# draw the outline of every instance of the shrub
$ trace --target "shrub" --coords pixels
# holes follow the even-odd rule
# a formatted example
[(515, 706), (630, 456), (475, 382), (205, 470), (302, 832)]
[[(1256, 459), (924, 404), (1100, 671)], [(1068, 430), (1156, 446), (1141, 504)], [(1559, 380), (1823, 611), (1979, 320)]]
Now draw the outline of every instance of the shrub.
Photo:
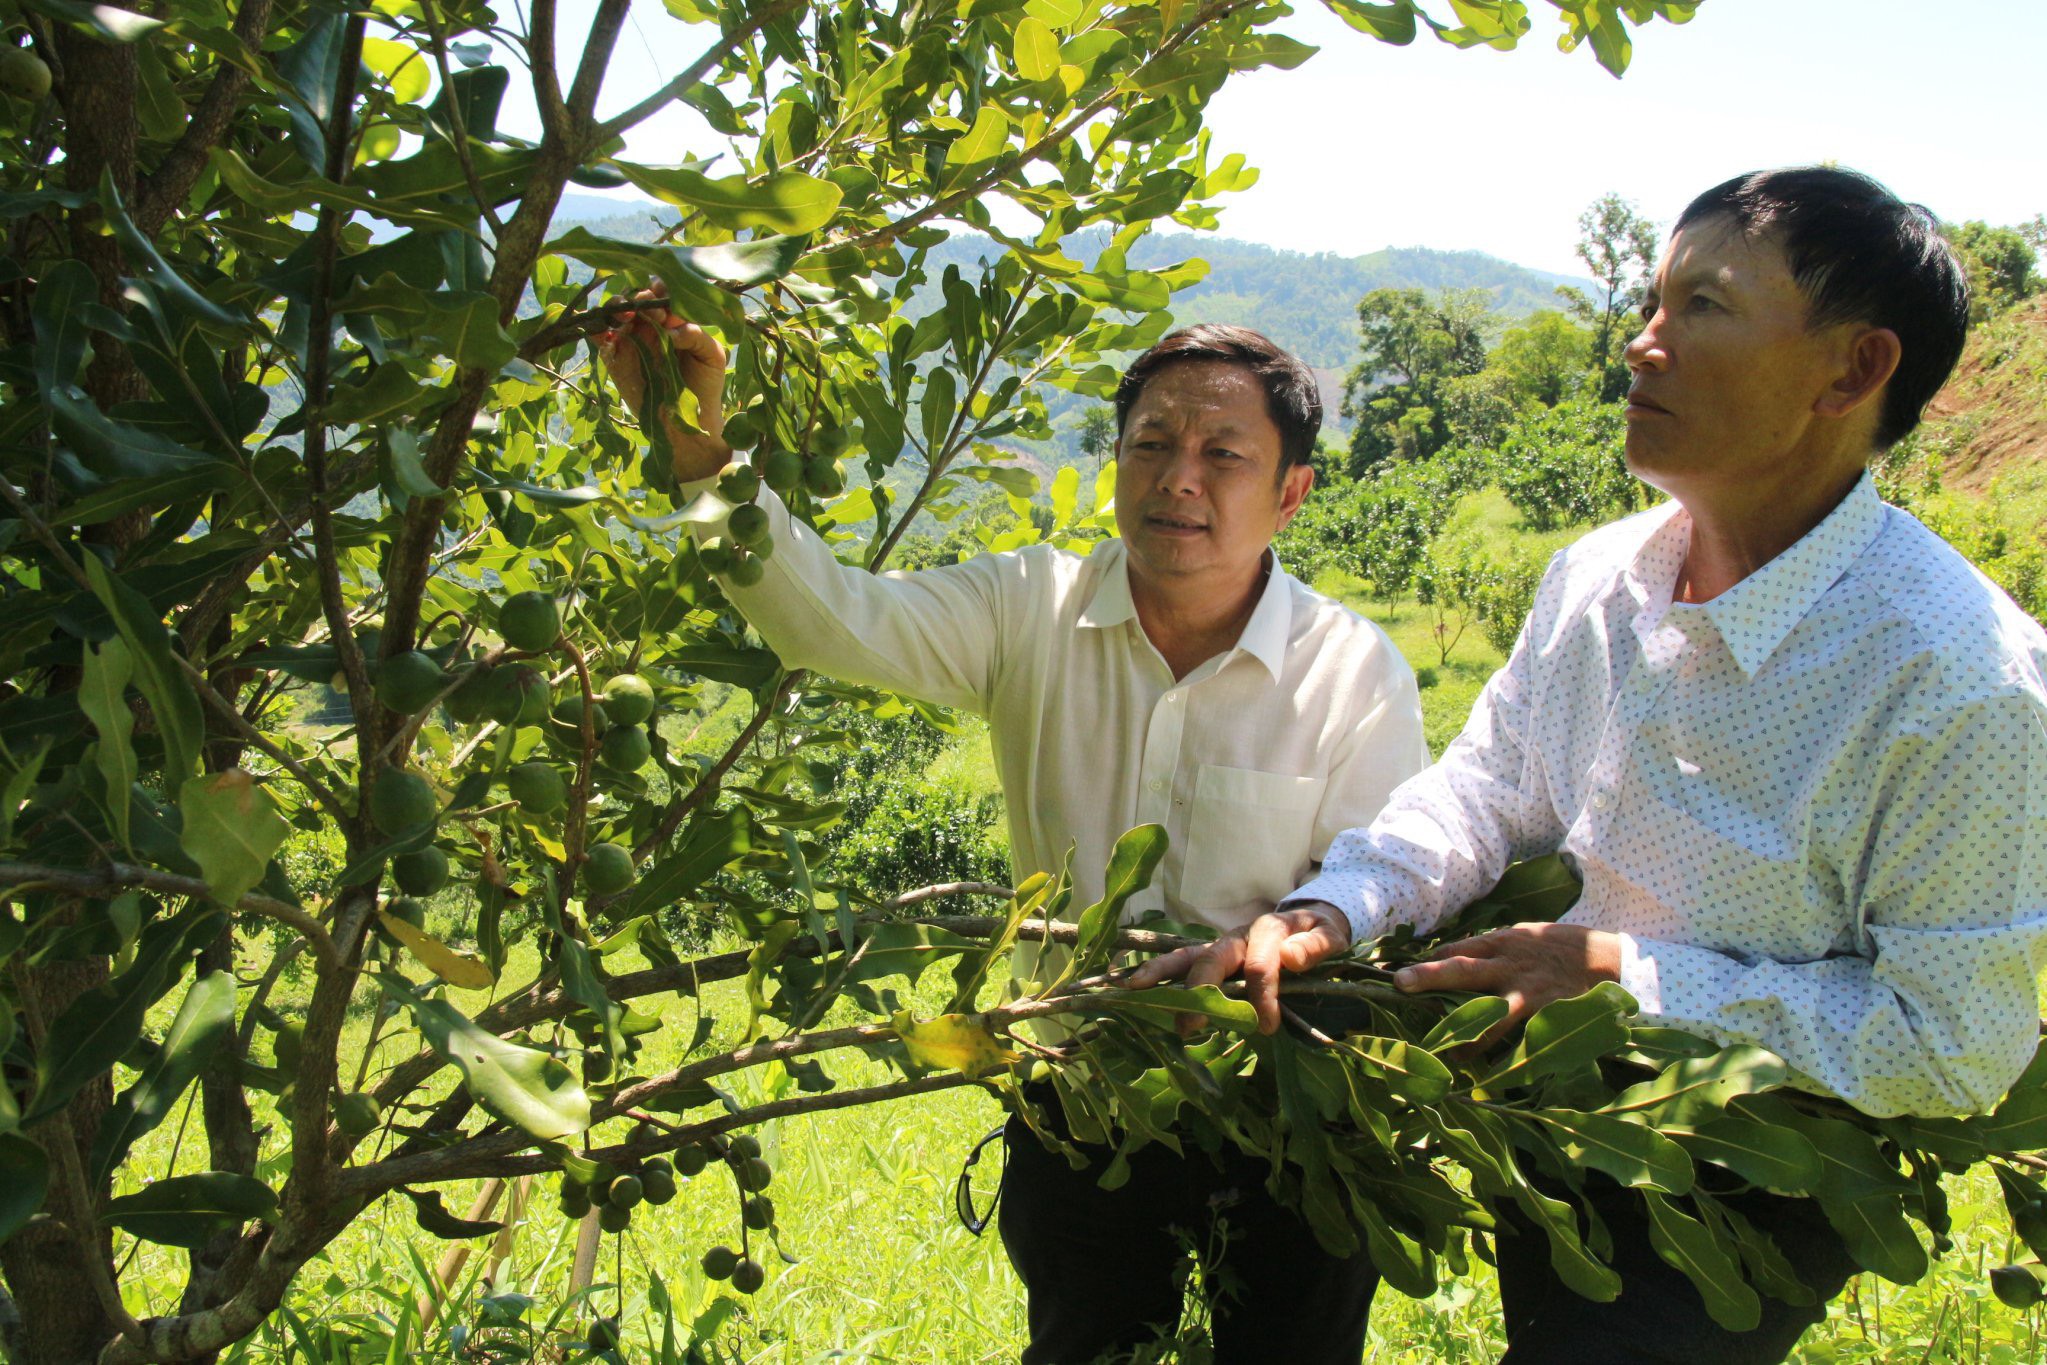
[(1498, 484), (1532, 529), (1546, 531), (1572, 525), (1595, 524), (1638, 509), (1642, 504), (1642, 486), (1627, 469), (1624, 452), (1624, 418), (1622, 405), (1572, 400), (1550, 409), (1527, 411), (1503, 437), (1493, 468)]

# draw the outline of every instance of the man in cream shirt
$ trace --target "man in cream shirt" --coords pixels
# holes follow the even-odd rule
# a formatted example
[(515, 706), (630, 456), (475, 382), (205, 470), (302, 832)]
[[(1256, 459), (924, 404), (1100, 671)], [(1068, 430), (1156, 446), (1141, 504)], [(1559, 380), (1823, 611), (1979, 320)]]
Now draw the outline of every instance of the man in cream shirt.
[[(1237, 934), (1261, 923), (1247, 950), (1258, 969), (1274, 973), (1346, 938), (1347, 926), (1326, 907), (1269, 913), (1314, 868), (1339, 830), (1370, 822), (1394, 787), (1427, 763), (1414, 676), (1380, 629), (1286, 575), (1268, 547), (1308, 494), (1321, 409), (1313, 377), (1302, 364), (1250, 329), (1206, 324), (1174, 333), (1131, 364), (1118, 389), (1117, 524), (1122, 536), (1082, 556), (1041, 546), (911, 573), (871, 574), (846, 564), (763, 489), (776, 551), (758, 585), (724, 590), (785, 663), (985, 715), (1008, 808), (1014, 875), (1059, 870), (1072, 847), (1077, 905), (1096, 899), (1114, 840), (1138, 823), (1163, 824), (1171, 843), (1153, 886), (1129, 906)], [(1077, 1173), (1012, 1122), (1002, 1220), (1004, 1242), (1029, 1292), (1029, 1364), (1087, 1361), (1171, 1331), (1180, 1311), (1178, 1226), (1196, 1231), (1220, 1206), (1232, 1232), (1224, 1276), (1242, 1292), (1214, 1307), (1217, 1361), (1357, 1362), (1375, 1275), (1365, 1258), (1329, 1258), (1299, 1220), (1272, 1203), (1255, 1168), (1215, 1171), (1207, 1157), (1146, 1148), (1130, 1181), (1112, 1193), (1096, 1185), (1107, 1157)], [(680, 480), (705, 480), (729, 457), (721, 438), (723, 349), (698, 326), (655, 310), (628, 324), (673, 344), (706, 426), (703, 437), (673, 429)], [(628, 404), (642, 400), (636, 346), (609, 344), (605, 357)], [(1293, 1311), (1305, 1291), (1321, 1306), (1313, 1315)]]

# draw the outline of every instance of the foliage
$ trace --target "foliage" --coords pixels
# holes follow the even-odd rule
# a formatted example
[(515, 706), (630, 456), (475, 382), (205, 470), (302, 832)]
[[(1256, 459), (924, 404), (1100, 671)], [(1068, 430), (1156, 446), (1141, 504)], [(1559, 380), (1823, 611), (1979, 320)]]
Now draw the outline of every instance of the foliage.
[(1346, 378), (1343, 414), (1356, 422), (1352, 438), (1350, 471), (1354, 478), (1384, 463), (1425, 459), (1448, 442), (1448, 428), (1443, 411), (1445, 386), (1455, 377), (1476, 374), (1485, 366), (1488, 299), (1481, 290), (1447, 290), (1431, 295), (1417, 289), (1378, 289), (1366, 295), (1358, 304), (1362, 357)]
[(1629, 378), (1623, 351), (1631, 332), (1631, 318), (1639, 309), (1654, 270), (1658, 243), (1654, 224), (1617, 194), (1606, 194), (1589, 206), (1579, 220), (1581, 238), (1575, 250), (1594, 278), (1594, 293), (1563, 286), (1557, 292), (1571, 315), (1591, 330), (1590, 363), (1595, 378), (1596, 398), (1614, 402), (1625, 392)]
[(1642, 503), (1644, 487), (1628, 470), (1625, 459), (1625, 421), (1621, 405), (1571, 400), (1549, 409), (1529, 408), (1503, 436), (1493, 465), (1496, 481), (1533, 530), (1550, 530), (1569, 525), (1593, 525), (1636, 510)]
[(2037, 246), (2021, 228), (1994, 227), (1977, 219), (1946, 227), (1946, 236), (1963, 263), (1970, 286), (1972, 321), (1980, 322), (2039, 292), (2044, 285), (2037, 268)]
[(1529, 315), (1522, 323), (1506, 330), (1488, 358), (1487, 371), (1499, 375), (1516, 405), (1539, 404), (1550, 407), (1577, 395), (1587, 382), (1597, 336), (1580, 323), (1554, 310), (1543, 310)]
[[(1512, 1041), (1486, 1051), (1472, 1047), (1508, 1013), (1498, 997), (1411, 996), (1390, 988), (1391, 970), (1445, 942), (1503, 924), (1556, 917), (1576, 901), (1577, 884), (1556, 858), (1515, 866), (1492, 893), (1428, 936), (1404, 926), (1362, 954), (1282, 984), (1291, 1026), (1270, 1038), (1256, 1034), (1248, 1005), (1227, 988), (1158, 988), (1089, 997), (1075, 1011), (1100, 1018), (1066, 1049), (1088, 1063), (1051, 1069), (1070, 1130), (1078, 1140), (1115, 1142), (1120, 1156), (1167, 1139), (1212, 1150), (1225, 1142), (1276, 1159), (1270, 1188), (1300, 1209), (1332, 1254), (1367, 1253), (1390, 1287), (1427, 1298), (1509, 1202), (1546, 1232), (1556, 1273), (1571, 1290), (1601, 1302), (1615, 1297), (1629, 1268), (1605, 1264), (1601, 1238), (1556, 1191), (1578, 1191), (1591, 1171), (1638, 1192), (1655, 1227), (1658, 1253), (1695, 1283), (1716, 1321), (1737, 1331), (1756, 1324), (1762, 1293), (1808, 1303), (1811, 1295), (1769, 1236), (1724, 1204), (1729, 1191), (1752, 1188), (1815, 1198), (1859, 1265), (1898, 1284), (1918, 1281), (1950, 1243), (1951, 1215), (1941, 1176), (1985, 1163), (1995, 1172), (2019, 1237), (2036, 1256), (2047, 1247), (2047, 1197), (2028, 1151), (2047, 1139), (2047, 1046), (1994, 1113), (1965, 1119), (1873, 1118), (1799, 1088), (1783, 1061), (1752, 1045), (1723, 1047), (1635, 1019), (1636, 1002), (1611, 982), (1539, 1010)], [(1146, 1021), (1198, 1012), (1214, 1030), (1183, 1047), (1164, 1046)], [(2032, 1262), (1998, 1274), (1999, 1295), (2018, 1305), (2040, 1298)], [(1085, 916), (1072, 975), (1084, 979), (1106, 959), (1089, 951)], [(1072, 999), (1055, 984), (1044, 1001)]]
[(849, 728), (855, 743), (835, 775), (827, 762), (812, 771), (812, 780), (845, 806), (844, 820), (819, 838), (824, 871), (840, 876), (870, 899), (883, 900), (906, 888), (954, 882), (1009, 883), (1010, 874), (1000, 795), (969, 789), (956, 768), (938, 775), (947, 736), (915, 713), (884, 720), (863, 718)]
[(1467, 535), (1444, 535), (1432, 541), (1413, 571), (1412, 588), (1417, 601), (1431, 613), (1438, 666), (1445, 665), (1469, 626), (1477, 624), (1488, 644), (1502, 656), (1510, 651), (1532, 604), (1546, 564), (1541, 558), (1510, 551), (1503, 557), (1481, 539)]

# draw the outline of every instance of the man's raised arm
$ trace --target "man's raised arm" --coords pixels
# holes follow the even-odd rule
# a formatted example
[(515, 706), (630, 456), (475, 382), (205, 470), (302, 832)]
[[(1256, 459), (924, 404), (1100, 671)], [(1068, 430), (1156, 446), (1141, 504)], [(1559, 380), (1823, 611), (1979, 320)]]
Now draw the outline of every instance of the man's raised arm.
[[(758, 498), (774, 548), (758, 581), (746, 586), (721, 574), (721, 588), (786, 664), (964, 709), (984, 711), (997, 669), (1006, 620), (1013, 612), (999, 564), (989, 557), (909, 574), (876, 575), (841, 562), (817, 533), (790, 515), (780, 499), (763, 485)], [(723, 438), (725, 353), (715, 337), (675, 314), (644, 306), (605, 340), (601, 355), (621, 395), (642, 421), (665, 421), (676, 475), (686, 491), (711, 480), (732, 456)], [(682, 388), (695, 399), (695, 424), (680, 423), (670, 411), (648, 415), (642, 357), (667, 347), (679, 365)], [(690, 524), (699, 539), (724, 533), (722, 525)], [(662, 297), (651, 290), (635, 300), (645, 306)]]

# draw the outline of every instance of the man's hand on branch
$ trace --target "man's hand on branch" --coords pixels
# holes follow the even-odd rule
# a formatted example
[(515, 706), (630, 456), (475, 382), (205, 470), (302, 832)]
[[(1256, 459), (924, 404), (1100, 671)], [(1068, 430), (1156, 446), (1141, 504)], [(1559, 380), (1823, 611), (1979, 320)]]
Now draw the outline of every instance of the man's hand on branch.
[[(1213, 985), (1241, 973), (1246, 985), (1246, 998), (1256, 1010), (1261, 1033), (1275, 1033), (1282, 1019), (1277, 987), (1282, 971), (1300, 973), (1345, 950), (1351, 941), (1348, 923), (1337, 908), (1316, 902), (1262, 914), (1246, 928), (1229, 932), (1212, 943), (1163, 954), (1136, 970), (1124, 984), (1136, 989), (1183, 977), (1188, 986)], [(1182, 1033), (1191, 1032), (1199, 1016), (1183, 1017)]]
[(1581, 994), (1603, 981), (1619, 981), (1621, 962), (1621, 938), (1616, 934), (1567, 923), (1525, 922), (1441, 946), (1430, 959), (1399, 969), (1394, 982), (1403, 992), (1462, 991), (1502, 996), (1510, 1006), (1510, 1014), (1475, 1046), (1482, 1048), (1515, 1029), (1546, 1004)]
[[(621, 397), (642, 424), (648, 422), (646, 363), (675, 363), (681, 389), (695, 397), (697, 430), (690, 429), (680, 419), (672, 403), (663, 405), (659, 417), (668, 436), (677, 480), (687, 482), (712, 477), (731, 459), (731, 448), (724, 440), (723, 391), (727, 356), (718, 340), (698, 325), (661, 306), (643, 307), (620, 314), (617, 328), (599, 335), (599, 354)], [(633, 296), (635, 305), (661, 304), (667, 298), (665, 286), (658, 284)]]

